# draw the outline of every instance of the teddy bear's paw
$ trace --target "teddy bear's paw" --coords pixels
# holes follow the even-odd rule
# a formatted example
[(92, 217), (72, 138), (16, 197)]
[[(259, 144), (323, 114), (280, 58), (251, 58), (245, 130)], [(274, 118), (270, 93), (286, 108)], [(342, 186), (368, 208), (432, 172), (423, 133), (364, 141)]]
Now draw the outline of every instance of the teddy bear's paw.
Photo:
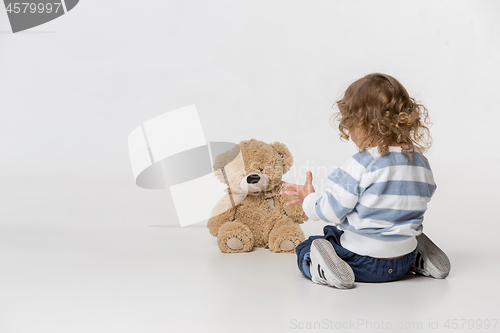
[(280, 247), (281, 251), (285, 252), (289, 252), (294, 250), (296, 246), (296, 244), (291, 240), (289, 239), (285, 239), (281, 242)]
[(269, 242), (269, 247), (272, 252), (279, 253), (295, 253), (295, 247), (303, 241), (304, 241), (304, 236), (302, 231), (298, 225), (285, 225), (273, 230), (270, 235)]
[(234, 250), (241, 250), (244, 248), (244, 244), (243, 239), (239, 237), (236, 235), (232, 235), (226, 239), (226, 245), (229, 249)]
[(225, 223), (219, 230), (217, 239), (219, 248), (222, 252), (227, 253), (248, 252), (252, 250), (254, 245), (254, 239), (253, 234), (249, 228), (245, 225), (236, 221)]

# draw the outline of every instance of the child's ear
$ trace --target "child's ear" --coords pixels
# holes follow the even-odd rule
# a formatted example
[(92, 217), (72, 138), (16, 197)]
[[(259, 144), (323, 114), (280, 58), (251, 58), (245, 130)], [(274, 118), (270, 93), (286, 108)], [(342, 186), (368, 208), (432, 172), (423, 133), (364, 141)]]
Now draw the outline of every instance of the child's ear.
[(287, 147), (283, 143), (277, 142), (275, 142), (270, 144), (271, 148), (272, 146), (276, 152), (280, 155), (283, 162), (283, 174), (284, 174), (289, 171), (293, 164), (293, 157), (291, 153)]

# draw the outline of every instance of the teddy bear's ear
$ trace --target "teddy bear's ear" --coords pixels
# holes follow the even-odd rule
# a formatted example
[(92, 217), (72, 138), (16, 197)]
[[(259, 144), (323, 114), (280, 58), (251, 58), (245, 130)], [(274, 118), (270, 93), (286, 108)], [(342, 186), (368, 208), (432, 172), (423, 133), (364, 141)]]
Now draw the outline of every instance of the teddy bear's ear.
[(214, 161), (213, 168), (215, 176), (222, 182), (225, 183), (225, 178), (223, 173), (222, 172), (222, 168), (224, 167), (236, 158), (238, 155), (240, 151), (240, 147), (237, 145), (230, 150), (220, 154), (216, 156)]
[(281, 156), (283, 163), (283, 174), (284, 174), (289, 171), (289, 170), (293, 164), (293, 157), (291, 153), (287, 147), (283, 143), (277, 142), (275, 142), (269, 145), (273, 147), (276, 152)]

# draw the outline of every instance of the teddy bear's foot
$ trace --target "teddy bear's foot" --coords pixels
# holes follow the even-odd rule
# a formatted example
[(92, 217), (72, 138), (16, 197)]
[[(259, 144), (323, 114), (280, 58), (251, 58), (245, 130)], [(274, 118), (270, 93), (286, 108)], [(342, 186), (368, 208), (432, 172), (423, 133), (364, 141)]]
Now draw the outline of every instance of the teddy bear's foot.
[(296, 244), (292, 241), (288, 239), (284, 239), (281, 243), (280, 245), (280, 249), (285, 252), (288, 252), (294, 250), (296, 246)]
[(254, 242), (254, 238), (253, 234), (249, 228), (241, 223), (235, 221), (233, 222), (227, 222), (220, 227), (218, 231), (217, 241), (219, 247), (222, 252), (227, 253), (250, 252), (253, 248)]
[(295, 223), (291, 225), (283, 225), (273, 230), (270, 235), (269, 240), (269, 247), (272, 252), (279, 253), (294, 253), (295, 247), (299, 244), (305, 240), (305, 238), (300, 226)]
[(226, 246), (232, 250), (240, 250), (244, 248), (244, 243), (242, 239), (236, 235), (233, 235), (226, 239)]

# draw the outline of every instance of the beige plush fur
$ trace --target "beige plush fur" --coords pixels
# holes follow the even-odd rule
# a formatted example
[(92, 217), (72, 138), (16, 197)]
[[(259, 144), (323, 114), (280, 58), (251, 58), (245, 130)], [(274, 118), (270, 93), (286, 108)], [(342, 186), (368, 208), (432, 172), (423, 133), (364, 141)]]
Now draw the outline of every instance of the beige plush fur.
[(241, 142), (234, 149), (218, 156), (214, 163), (215, 174), (220, 181), (228, 185), (227, 195), (220, 200), (213, 210), (212, 215), (208, 222), (208, 227), (211, 234), (217, 238), (217, 242), (221, 251), (226, 253), (249, 252), (254, 247), (268, 247), (273, 252), (282, 252), (293, 253), (296, 246), (304, 240), (304, 235), (299, 225), (307, 218), (299, 214), (302, 210), (301, 205), (286, 206), (286, 202), (293, 198), (279, 195), (282, 188), (282, 176), (289, 170), (293, 163), (293, 158), (289, 150), (284, 144), (277, 142), (269, 144), (254, 139)]

